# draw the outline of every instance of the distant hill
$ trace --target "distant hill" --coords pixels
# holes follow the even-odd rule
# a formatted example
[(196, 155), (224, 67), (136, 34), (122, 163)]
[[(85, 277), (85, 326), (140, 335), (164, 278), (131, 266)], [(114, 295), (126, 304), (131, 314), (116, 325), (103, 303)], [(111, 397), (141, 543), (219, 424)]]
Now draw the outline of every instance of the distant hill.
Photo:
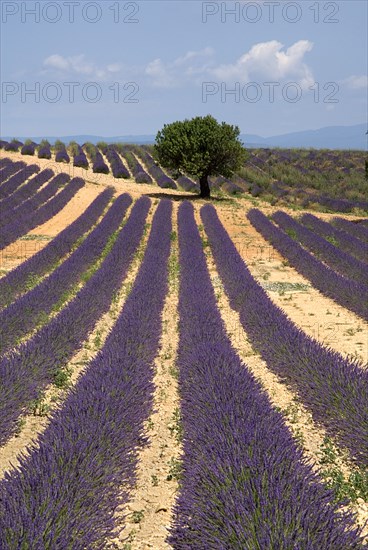
[(354, 149), (367, 150), (368, 147), (367, 124), (361, 124), (352, 126), (336, 126), (326, 127), (315, 130), (309, 130), (273, 136), (265, 138), (255, 135), (242, 134), (240, 137), (246, 147), (272, 147), (291, 148), (295, 147), (299, 148), (334, 149)]
[[(335, 126), (325, 127), (315, 130), (307, 130), (280, 135), (273, 136), (265, 138), (261, 136), (249, 134), (241, 134), (240, 137), (246, 147), (253, 148), (259, 147), (264, 148), (272, 147), (289, 148), (343, 149), (350, 149), (367, 150), (368, 146), (367, 123), (350, 126)], [(38, 143), (43, 139), (47, 139), (53, 144), (57, 138), (67, 143), (73, 140), (80, 144), (82, 144), (88, 141), (95, 144), (100, 141), (104, 141), (108, 143), (122, 142), (126, 143), (147, 144), (155, 143), (155, 135), (128, 135), (108, 137), (89, 135), (75, 135), (73, 136), (6, 136), (2, 138), (8, 141), (15, 137), (23, 141), (26, 139), (31, 139)]]

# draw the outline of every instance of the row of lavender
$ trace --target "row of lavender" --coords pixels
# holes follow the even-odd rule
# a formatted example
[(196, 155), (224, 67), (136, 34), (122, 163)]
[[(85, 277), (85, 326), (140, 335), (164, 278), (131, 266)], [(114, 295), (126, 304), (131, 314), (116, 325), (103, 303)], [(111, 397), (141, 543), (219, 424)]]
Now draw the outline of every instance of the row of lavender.
[[(153, 376), (153, 361), (158, 349), (161, 330), (161, 314), (167, 289), (171, 223), (171, 203), (162, 200), (154, 217), (145, 255), (138, 275), (124, 307), (103, 348), (91, 362), (59, 411), (53, 415), (45, 432), (40, 436), (37, 448), (31, 448), (29, 456), (21, 458), (19, 467), (10, 471), (0, 485), (0, 546), (9, 550), (22, 547), (37, 548), (106, 548), (106, 538), (114, 536), (115, 523), (114, 512), (117, 507), (128, 500), (130, 490), (134, 484), (138, 448), (146, 441), (143, 435), (144, 423), (152, 410)], [(116, 266), (116, 257), (108, 258), (105, 273), (107, 284), (110, 279), (120, 280), (124, 277), (133, 247), (125, 250), (121, 241), (114, 252), (122, 257)], [(126, 238), (132, 229), (137, 236), (138, 226), (123, 229)], [(146, 209), (150, 201), (141, 199), (140, 207)]]
[[(101, 151), (106, 157), (110, 165), (113, 177), (118, 179), (121, 178), (127, 179), (131, 178), (130, 173), (122, 159), (123, 157), (130, 170), (136, 183), (153, 183), (152, 179), (139, 162), (131, 150), (130, 146), (100, 144), (99, 148), (90, 143), (84, 145), (92, 164), (92, 169), (94, 173), (101, 173), (108, 174), (111, 170), (104, 160)], [(89, 161), (81, 146), (74, 142), (71, 142), (70, 147), (73, 158), (73, 166), (88, 169), (89, 167)], [(57, 142), (55, 146), (55, 162), (70, 163), (70, 157), (63, 142)], [(25, 171), (17, 174), (19, 182), (22, 176), (26, 179), (32, 174), (32, 170), (40, 170), (36, 165), (28, 166), (24, 164), (17, 164), (18, 169), (24, 165), (28, 175), (24, 176)], [(51, 148), (49, 144), (39, 148), (39, 158), (51, 159)], [(4, 174), (0, 174), (0, 182), (13, 173), (12, 170), (4, 170)]]
[(37, 281), (49, 272), (51, 272), (58, 264), (77, 244), (84, 235), (97, 221), (107, 206), (113, 195), (113, 188), (108, 188), (103, 191), (79, 217), (53, 239), (42, 249), (0, 279), (0, 308), (8, 306), (31, 286), (33, 281)]
[(368, 244), (355, 236), (346, 232), (346, 224), (348, 229), (355, 230), (356, 225), (348, 222), (344, 224), (345, 230), (341, 229), (310, 214), (305, 214), (301, 216), (300, 220), (305, 226), (309, 228), (315, 233), (334, 243), (343, 251), (366, 263), (368, 262)]
[[(9, 163), (3, 164), (0, 173), (0, 193), (3, 192), (1, 190), (7, 180), (21, 170), (25, 170), (27, 166), (26, 163), (20, 161), (18, 162), (13, 162), (8, 159), (1, 159), (2, 161), (9, 160)], [(4, 195), (7, 196), (7, 191)], [(2, 199), (5, 196), (1, 195)]]
[[(70, 142), (69, 148), (73, 157), (73, 166), (88, 169), (91, 162), (93, 172), (107, 174), (111, 171), (115, 178), (131, 178), (130, 174), (119, 153), (122, 155), (136, 183), (152, 183), (154, 179), (160, 187), (176, 189), (178, 184), (182, 190), (199, 192), (199, 184), (184, 174), (176, 175), (165, 173), (157, 164), (150, 153), (150, 149), (144, 146), (100, 143), (97, 147), (91, 143), (87, 143), (81, 146), (74, 142)], [(235, 179), (239, 184), (220, 176), (210, 180), (211, 189), (217, 189), (229, 194), (238, 194), (251, 189), (238, 175)], [(55, 158), (56, 162), (70, 163), (70, 157), (64, 144), (58, 140), (55, 145)], [(39, 145), (37, 157), (51, 159), (51, 147), (49, 143)], [(22, 152), (22, 154), (35, 154), (34, 147), (31, 152)], [(104, 160), (101, 151), (108, 160), (110, 168)], [(138, 159), (138, 158), (146, 164), (147, 172)], [(87, 151), (90, 161), (85, 154), (83, 148)], [(12, 150), (16, 150), (17, 144), (14, 144)]]
[[(89, 142), (84, 146), (90, 158), (92, 164), (93, 172), (98, 173), (109, 173), (109, 168), (104, 161), (99, 149)], [(89, 163), (82, 146), (72, 141), (69, 146), (70, 151), (73, 157), (73, 166), (88, 169), (89, 167)], [(67, 151), (65, 144), (60, 141), (56, 141), (54, 148), (55, 150), (55, 162), (70, 164), (70, 156)], [(51, 145), (47, 142), (42, 142), (38, 148), (38, 158), (46, 159), (50, 160), (52, 156), (51, 149)], [(36, 144), (22, 146), (21, 154), (28, 155), (34, 155), (36, 152)], [(18, 151), (17, 143), (13, 144), (11, 148), (3, 147), (7, 151)]]
[(311, 254), (292, 238), (274, 224), (260, 211), (256, 209), (251, 209), (248, 214), (248, 218), (252, 224), (272, 246), (282, 254), (297, 271), (312, 282), (313, 286), (325, 295), (344, 307), (352, 311), (364, 319), (368, 321), (367, 286), (348, 279), (333, 270)]
[[(105, 162), (100, 151), (101, 150), (108, 160), (114, 177), (127, 179), (131, 177), (118, 152), (121, 152), (132, 173), (136, 183), (152, 183), (152, 178), (147, 173), (134, 155), (140, 148), (135, 146), (115, 145), (100, 144), (98, 148), (91, 143), (86, 143), (83, 147), (72, 141), (69, 147), (73, 156), (73, 166), (89, 169), (89, 162), (83, 150), (85, 148), (92, 164), (92, 169), (94, 173), (103, 173), (107, 174), (111, 171), (109, 167)], [(57, 141), (55, 145), (55, 158), (56, 162), (61, 162), (70, 163), (70, 157), (63, 142)], [(51, 159), (51, 145), (47, 142), (41, 144), (38, 149), (38, 157), (41, 158)], [(14, 140), (8, 148), (5, 144), (4, 150), (8, 151), (18, 151), (22, 143)], [(25, 145), (20, 152), (23, 154), (35, 155), (35, 144), (32, 144), (31, 149), (24, 150)], [(160, 169), (158, 185), (162, 186), (163, 177), (163, 173)], [(170, 184), (171, 187), (177, 186)]]
[[(42, 141), (40, 145), (30, 140), (23, 144), (20, 140), (12, 140), (11, 142), (7, 142), (2, 140), (0, 143), (0, 148), (7, 152), (19, 152), (19, 148), (22, 155), (34, 156), (37, 149), (38, 158), (51, 159), (51, 147), (49, 143), (45, 140)], [(60, 157), (58, 161), (65, 161), (69, 162), (69, 157), (67, 154), (67, 158)]]
[(149, 184), (153, 182), (151, 176), (146, 172), (141, 164), (133, 153), (134, 149), (136, 152), (136, 148), (132, 148), (131, 146), (127, 145), (120, 145), (118, 148), (124, 157), (134, 178), (136, 182), (141, 184), (145, 183)]
[(368, 227), (363, 224), (358, 224), (342, 218), (334, 218), (332, 222), (336, 227), (345, 231), (350, 234), (350, 235), (359, 239), (365, 243), (368, 243)]
[(350, 254), (341, 250), (336, 246), (327, 240), (296, 221), (283, 211), (278, 211), (272, 215), (272, 218), (277, 224), (281, 228), (290, 236), (298, 241), (318, 258), (334, 270), (350, 280), (356, 282), (366, 288), (368, 294), (367, 277), (367, 265)]
[(276, 203), (285, 196), (285, 201), (299, 204), (305, 208), (309, 206), (333, 212), (350, 212), (356, 209), (368, 211), (368, 203), (366, 196), (367, 159), (365, 151), (338, 151), (295, 149), (259, 149), (250, 151), (246, 164), (242, 170), (243, 175), (253, 182), (253, 186), (259, 183), (258, 188), (259, 193)]
[(177, 186), (174, 180), (166, 174), (163, 171), (156, 163), (153, 158), (143, 147), (139, 147), (135, 146), (133, 150), (140, 159), (144, 162), (151, 177), (155, 179), (159, 187), (164, 188), (176, 189)]
[[(150, 205), (150, 200), (143, 196), (134, 206), (130, 216), (101, 265), (71, 301), (30, 339), (11, 352), (0, 361), (0, 445), (5, 443), (15, 431), (19, 417), (42, 392), (47, 385), (58, 379), (59, 374), (67, 365), (72, 356), (76, 353), (103, 313), (107, 311), (114, 295), (119, 289), (143, 234), (145, 221)], [(131, 201), (130, 196), (121, 199)]]
[[(298, 394), (301, 400), (311, 411), (315, 421), (323, 426), (329, 434), (349, 450), (352, 457), (362, 467), (368, 467), (368, 371), (363, 369), (358, 361), (349, 361), (337, 353), (324, 347), (301, 331), (271, 300), (259, 284), (255, 281), (217, 217), (214, 208), (206, 205), (201, 212), (203, 221), (214, 256), (217, 268), (233, 308), (239, 311), (241, 321), (253, 346), (258, 350), (270, 369), (288, 383)], [(263, 234), (269, 236), (273, 247), (279, 242), (283, 243), (282, 253), (290, 251), (295, 242), (277, 228), (259, 211), (254, 209), (249, 212), (248, 217), (252, 224)], [(333, 288), (333, 284), (327, 275), (319, 278)], [(284, 239), (278, 233), (284, 234)]]
[(116, 200), (100, 222), (68, 258), (38, 285), (0, 312), (0, 353), (4, 354), (16, 345), (18, 341), (38, 326), (51, 312), (60, 307), (60, 302), (72, 291), (73, 287), (81, 282), (85, 273), (96, 264), (107, 245), (111, 240), (121, 224), (131, 200), (128, 195), (121, 195)]
[[(288, 201), (295, 198), (298, 200), (303, 208), (309, 208), (314, 205), (318, 205), (324, 207), (323, 209), (332, 212), (336, 212), (349, 213), (356, 209), (368, 211), (368, 201), (356, 200), (352, 200), (341, 198), (334, 198), (321, 194), (312, 193), (304, 190), (304, 184), (297, 182), (292, 186), (287, 185), (284, 181), (280, 180), (271, 183), (264, 192), (259, 186), (257, 196), (264, 194), (270, 193), (277, 199), (285, 198)], [(272, 202), (277, 203), (277, 200)]]
[[(36, 227), (44, 223), (63, 209), (67, 204), (85, 184), (84, 180), (80, 178), (74, 178), (69, 182), (70, 178), (67, 174), (61, 173), (53, 178), (41, 191), (23, 203), (11, 210), (16, 217), (16, 219), (11, 221), (2, 227), (0, 239), (0, 251), (17, 239)], [(44, 184), (50, 177), (52, 171), (47, 170), (39, 174)]]
[(113, 145), (107, 145), (105, 146), (100, 146), (100, 147), (110, 164), (111, 168), (114, 178), (122, 178), (126, 179), (130, 178), (130, 174), (125, 165), (124, 165), (120, 156)]
[(303, 207), (308, 207), (312, 203), (317, 203), (325, 207), (330, 211), (348, 213), (355, 209), (368, 210), (368, 201), (351, 200), (339, 198), (333, 198), (320, 194), (320, 195), (309, 193), (304, 192), (304, 198), (302, 202)]
[[(50, 185), (50, 180), (54, 175), (54, 171), (47, 169), (42, 171), (23, 185), (21, 185), (23, 180), (28, 174), (23, 175), (22, 172), (27, 172), (27, 168), (8, 180), (4, 185), (4, 188), (8, 183), (12, 183), (17, 186), (13, 193), (1, 200), (2, 215), (0, 225), (3, 226), (15, 220), (19, 216), (25, 215), (46, 202), (58, 189), (58, 185), (68, 182), (70, 179), (68, 175), (63, 173), (55, 177), (52, 182), (57, 184)], [(23, 177), (17, 178), (18, 174)], [(41, 187), (42, 189), (38, 192)]]
[(336, 212), (349, 213), (356, 209), (368, 211), (368, 201), (351, 200), (342, 198), (332, 198), (325, 195), (308, 192), (304, 190), (304, 184), (297, 182), (291, 186), (281, 180), (277, 180), (268, 184), (264, 189), (255, 183), (252, 184), (250, 191), (253, 196), (263, 196), (271, 194), (273, 197), (270, 204), (277, 204), (281, 198), (285, 203), (298, 201), (303, 208), (310, 208), (314, 205), (318, 205), (328, 212)]
[(322, 175), (329, 179), (341, 173), (350, 175), (356, 173), (364, 174), (365, 168), (364, 163), (366, 156), (365, 151), (341, 150), (325, 150), (307, 149), (301, 148), (297, 149), (259, 148), (250, 151), (249, 160), (257, 166), (263, 168), (266, 172), (271, 168), (285, 164), (284, 168), (288, 166), (298, 173), (300, 177)]
[[(280, 413), (273, 408), (266, 393), (241, 361), (231, 345), (221, 318), (207, 268), (201, 240), (194, 218), (192, 205), (185, 203), (179, 207), (180, 288), (179, 299), (179, 348), (178, 353), (179, 385), (183, 434), (183, 450), (182, 473), (178, 499), (175, 508), (174, 522), (168, 541), (175, 550), (219, 548), (269, 549), (284, 548), (339, 550), (364, 548), (357, 530), (353, 529), (352, 516), (341, 514), (333, 502), (334, 494), (325, 488), (296, 444)], [(244, 304), (253, 294), (250, 281), (238, 276), (240, 262), (218, 223), (214, 209), (209, 206), (202, 209), (202, 217), (225, 286), (235, 307), (242, 310), (242, 320), (263, 309), (266, 297), (262, 296), (263, 303)], [(261, 315), (248, 321), (254, 325), (253, 331), (263, 327), (264, 320)], [(274, 344), (261, 334), (264, 344), (273, 354)]]
[(1, 178), (2, 171), (8, 166), (12, 163), (11, 159), (10, 159), (6, 157), (4, 158), (0, 158), (0, 176)]
[(14, 193), (18, 188), (21, 185), (31, 176), (38, 173), (41, 169), (36, 165), (26, 165), (23, 167), (17, 163), (13, 163), (17, 166), (10, 168), (10, 166), (2, 170), (1, 178), (0, 195), (0, 199), (2, 201)]
[[(16, 152), (20, 149), (19, 148), (24, 146), (24, 144), (20, 141), (16, 139), (14, 139), (10, 142), (6, 142), (8, 141), (2, 140), (0, 142), (0, 149), (4, 149), (6, 151), (12, 152)], [(30, 144), (34, 143), (30, 141)]]

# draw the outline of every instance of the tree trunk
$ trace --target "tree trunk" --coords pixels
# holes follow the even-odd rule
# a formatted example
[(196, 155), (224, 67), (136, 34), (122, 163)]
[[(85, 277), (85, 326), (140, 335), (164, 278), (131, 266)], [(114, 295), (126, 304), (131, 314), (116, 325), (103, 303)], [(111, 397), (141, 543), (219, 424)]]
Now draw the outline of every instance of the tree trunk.
[(208, 176), (206, 175), (202, 175), (200, 178), (199, 182), (200, 184), (200, 196), (203, 198), (210, 198), (210, 189), (208, 181)]

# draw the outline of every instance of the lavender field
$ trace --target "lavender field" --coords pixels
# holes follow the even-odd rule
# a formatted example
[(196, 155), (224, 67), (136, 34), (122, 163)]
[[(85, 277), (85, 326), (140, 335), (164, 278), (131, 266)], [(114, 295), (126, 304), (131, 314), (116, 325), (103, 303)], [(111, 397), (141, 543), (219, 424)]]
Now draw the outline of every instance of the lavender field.
[[(210, 183), (212, 190), (220, 194), (240, 196), (246, 194), (255, 198), (259, 197), (272, 205), (287, 206), (297, 210), (306, 208), (319, 212), (331, 212), (352, 213), (368, 215), (368, 193), (366, 155), (365, 151), (349, 151), (302, 149), (248, 149), (246, 164), (229, 180), (221, 176), (212, 178)], [(91, 143), (80, 145), (75, 142), (67, 144), (58, 141), (52, 146), (45, 140), (39, 144), (27, 140), (24, 145), (16, 139), (10, 142), (0, 141), (0, 148), (4, 151), (20, 152), (22, 156), (33, 156), (37, 158), (49, 159), (54, 158), (57, 162), (69, 164), (86, 169), (91, 168), (94, 173), (112, 174), (114, 178), (133, 179), (137, 183), (154, 183), (160, 187), (197, 192), (199, 184), (184, 174), (168, 174), (159, 167), (152, 156), (153, 148), (149, 145), (111, 144), (100, 142), (96, 146)]]
[(244, 166), (230, 179), (220, 176), (211, 179), (212, 201), (200, 199), (198, 182), (187, 175), (163, 169), (154, 159), (150, 145), (25, 142), (0, 142), (0, 549), (10, 549), (231, 550), (340, 550), (368, 548), (368, 199), (364, 152), (352, 151), (257, 149), (250, 150)]

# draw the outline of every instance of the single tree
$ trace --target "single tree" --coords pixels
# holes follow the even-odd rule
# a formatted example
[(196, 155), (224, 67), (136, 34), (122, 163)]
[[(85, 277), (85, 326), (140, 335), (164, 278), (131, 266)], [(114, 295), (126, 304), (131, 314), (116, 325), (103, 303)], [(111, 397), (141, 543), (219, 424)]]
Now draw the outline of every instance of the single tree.
[(238, 170), (245, 159), (245, 150), (242, 143), (238, 139), (240, 132), (239, 128), (225, 123), (219, 123), (210, 115), (203, 117), (196, 117), (190, 120), (179, 121), (166, 125), (157, 133), (153, 156), (162, 167), (186, 174), (198, 179), (200, 186), (200, 197), (210, 197), (209, 176), (223, 176), (229, 179), (237, 169)]

